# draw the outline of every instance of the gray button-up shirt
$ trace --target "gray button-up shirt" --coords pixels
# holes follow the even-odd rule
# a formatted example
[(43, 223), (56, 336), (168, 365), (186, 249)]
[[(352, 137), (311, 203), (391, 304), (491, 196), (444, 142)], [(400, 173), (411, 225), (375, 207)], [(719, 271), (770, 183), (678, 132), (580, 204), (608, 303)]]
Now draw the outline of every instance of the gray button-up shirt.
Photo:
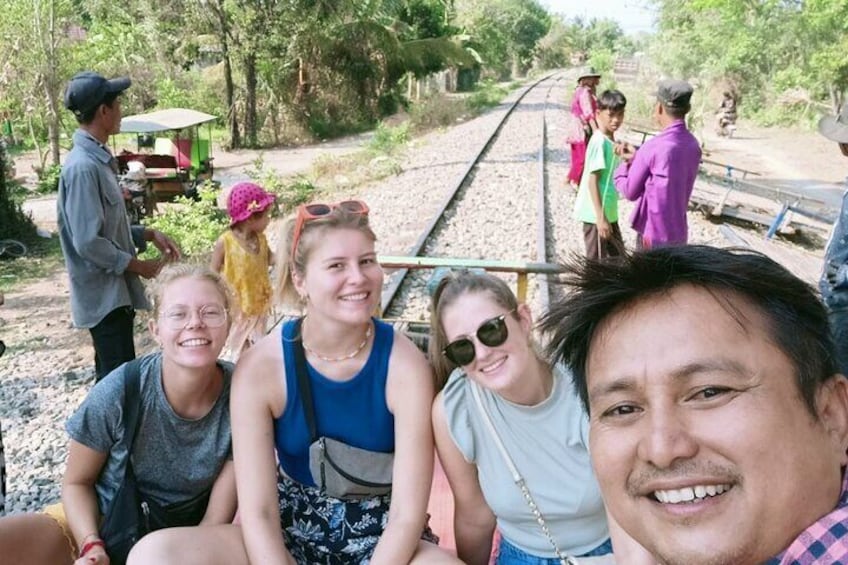
[(106, 147), (84, 130), (78, 129), (73, 135), (73, 147), (66, 159), (60, 176), (57, 205), (60, 241), (69, 274), (72, 317), (75, 325), (84, 328), (90, 328), (98, 324), (108, 313), (122, 306), (131, 306), (137, 309), (148, 309), (149, 305), (145, 297), (143, 284), (137, 275), (126, 271), (129, 262), (136, 254), (136, 243), (143, 247), (143, 226), (130, 227), (121, 190), (118, 185), (116, 160)]

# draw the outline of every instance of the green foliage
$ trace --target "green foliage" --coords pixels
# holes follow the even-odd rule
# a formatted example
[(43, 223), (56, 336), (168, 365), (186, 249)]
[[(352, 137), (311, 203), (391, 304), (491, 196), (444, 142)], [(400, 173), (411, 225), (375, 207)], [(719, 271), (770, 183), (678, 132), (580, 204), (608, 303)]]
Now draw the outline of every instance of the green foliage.
[(410, 140), (409, 123), (405, 122), (395, 127), (389, 126), (381, 122), (376, 129), (372, 138), (368, 146), (369, 151), (378, 154), (393, 154), (398, 148), (407, 144)]
[(282, 185), (281, 189), (275, 190), (278, 195), (278, 205), (283, 209), (284, 213), (293, 210), (296, 206), (310, 201), (313, 197), (317, 189), (309, 178), (303, 175), (297, 175), (292, 179), (288, 179)]
[(282, 177), (275, 170), (265, 167), (263, 158), (261, 156), (254, 161), (252, 168), (247, 171), (249, 177), (266, 190), (277, 195), (276, 205), (284, 214), (294, 209), (297, 205), (309, 201), (314, 195), (316, 188), (312, 182), (306, 176), (300, 175), (293, 177)]
[(615, 59), (615, 54), (609, 49), (598, 49), (591, 52), (591, 55), (588, 60), (588, 64), (595, 68), (595, 70), (603, 75), (606, 75), (611, 73)]
[(589, 63), (604, 72), (611, 70), (613, 61), (617, 55), (631, 55), (640, 48), (639, 42), (625, 35), (620, 25), (614, 20), (606, 18), (586, 20), (579, 17), (569, 20), (555, 17), (547, 35), (539, 41), (536, 51), (536, 56), (540, 67), (545, 69), (560, 68), (570, 66), (572, 57), (576, 55), (589, 59)]
[(38, 179), (36, 191), (41, 194), (47, 194), (54, 193), (58, 191), (59, 180), (61, 172), (61, 165), (50, 164), (38, 173)]
[(670, 75), (697, 79), (702, 84), (732, 89), (743, 100), (739, 110), (764, 124), (793, 122), (804, 123), (814, 120), (815, 108), (822, 102), (834, 108), (840, 104), (848, 87), (848, 3), (844, 0), (765, 0), (754, 2), (739, 2), (735, 0), (658, 0), (659, 31), (650, 51), (662, 71)]
[(551, 24), (550, 16), (537, 0), (466, 0), (457, 4), (457, 21), (470, 38), (470, 45), (479, 55), (484, 65), (493, 71), (499, 77), (508, 77), (513, 70), (521, 72), (526, 70), (532, 61), (534, 50), (539, 40), (547, 34)]
[(16, 185), (7, 179), (7, 156), (5, 143), (0, 139), (0, 239), (12, 238), (20, 240), (26, 243), (34, 241), (36, 237), (35, 233), (36, 229), (30, 217), (23, 212), (20, 202), (12, 197), (10, 187)]
[(507, 89), (502, 86), (497, 84), (490, 80), (486, 80), (479, 84), (479, 88), (467, 98), (466, 103), (470, 110), (477, 113), (491, 107), (497, 106), (508, 93)]
[(551, 19), (539, 0), (406, 0), (246, 2), (239, 0), (170, 0), (115, 3), (107, 0), (39, 0), (7, 0), (0, 24), (0, 112), (8, 111), (18, 138), (26, 131), (34, 134), (23, 141), (57, 163), (60, 140), (67, 140), (75, 125), (61, 103), (61, 94), (69, 77), (81, 69), (91, 69), (108, 76), (131, 76), (133, 85), (122, 98), (125, 115), (166, 107), (190, 107), (222, 117), (232, 144), (278, 143), (287, 139), (304, 139), (310, 131), (320, 139), (364, 130), (395, 111), (403, 95), (402, 81), (410, 74), (420, 78), (446, 68), (459, 68), (465, 77), (508, 75), (510, 71), (525, 72), (534, 60), (536, 45), (551, 27)]
[[(147, 227), (159, 230), (168, 235), (177, 242), (186, 257), (201, 256), (210, 253), (217, 238), (228, 226), (227, 214), (216, 205), (219, 192), (208, 184), (199, 189), (197, 201), (181, 196), (176, 198), (173, 204), (163, 206), (163, 212), (144, 222)], [(154, 248), (149, 248), (142, 256), (148, 258), (157, 257), (158, 251)]]

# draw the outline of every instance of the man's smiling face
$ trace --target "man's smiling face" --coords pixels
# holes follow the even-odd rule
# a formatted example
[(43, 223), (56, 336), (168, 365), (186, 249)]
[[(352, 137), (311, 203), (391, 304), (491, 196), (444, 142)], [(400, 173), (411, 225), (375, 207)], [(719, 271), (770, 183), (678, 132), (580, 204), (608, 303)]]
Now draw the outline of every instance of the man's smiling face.
[(627, 306), (603, 320), (591, 343), (587, 365), (587, 379), (591, 417), (590, 443), (593, 462), (609, 510), (625, 530), (664, 563), (694, 565), (757, 564), (781, 552), (805, 528), (835, 507), (840, 493), (841, 467), (846, 461), (844, 440), (845, 378), (835, 377), (822, 386), (817, 396), (820, 418), (813, 417), (798, 389), (795, 366), (771, 338), (766, 317), (741, 296), (682, 285)]

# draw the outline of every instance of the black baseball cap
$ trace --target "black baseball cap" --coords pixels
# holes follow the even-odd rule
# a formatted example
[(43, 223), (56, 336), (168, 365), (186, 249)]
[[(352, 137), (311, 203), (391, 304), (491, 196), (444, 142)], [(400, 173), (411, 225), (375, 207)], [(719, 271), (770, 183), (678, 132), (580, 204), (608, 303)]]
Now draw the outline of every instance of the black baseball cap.
[(693, 93), (693, 88), (687, 81), (672, 79), (658, 81), (656, 95), (659, 101), (666, 107), (676, 109), (688, 109), (690, 106), (691, 97)]
[(65, 92), (64, 101), (66, 108), (72, 111), (78, 118), (100, 105), (108, 94), (118, 94), (130, 87), (132, 81), (127, 77), (121, 77), (108, 80), (96, 72), (88, 71), (77, 73), (69, 82)]

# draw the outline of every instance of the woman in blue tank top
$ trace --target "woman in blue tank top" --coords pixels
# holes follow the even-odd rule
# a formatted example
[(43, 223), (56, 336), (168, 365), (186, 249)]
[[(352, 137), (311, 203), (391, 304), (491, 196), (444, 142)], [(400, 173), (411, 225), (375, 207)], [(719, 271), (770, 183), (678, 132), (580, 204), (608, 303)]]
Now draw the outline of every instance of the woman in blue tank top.
[[(244, 548), (251, 565), (364, 563), (393, 565), (409, 563), (460, 563), (437, 547), (427, 527), (427, 510), (434, 456), (430, 411), (434, 391), (431, 370), (424, 356), (408, 338), (372, 316), (379, 304), (384, 276), (376, 258), (375, 237), (368, 223), (368, 207), (358, 200), (339, 203), (302, 205), (282, 228), (278, 251), (277, 299), (284, 304), (301, 306), (304, 315), (275, 329), (241, 358), (234, 378), (232, 410), (236, 472)], [(308, 403), (312, 406), (318, 435), (379, 454), (394, 453), (390, 493), (357, 499), (333, 498), (317, 485), (308, 463), (312, 438), (304, 408)], [(304, 402), (298, 366), (303, 367), (312, 402)], [(299, 354), (306, 363), (294, 362)]]

